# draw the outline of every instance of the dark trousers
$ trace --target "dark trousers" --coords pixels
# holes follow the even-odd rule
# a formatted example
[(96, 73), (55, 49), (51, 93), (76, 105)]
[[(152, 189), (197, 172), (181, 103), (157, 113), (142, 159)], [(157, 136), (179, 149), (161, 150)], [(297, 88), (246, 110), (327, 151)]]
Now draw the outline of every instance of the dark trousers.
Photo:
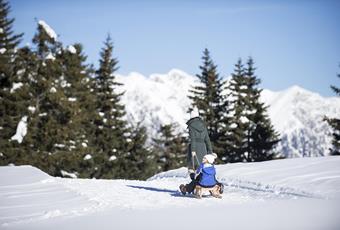
[(194, 191), (195, 187), (198, 183), (200, 178), (200, 173), (195, 179), (195, 173), (191, 173), (190, 176), (190, 177), (192, 181), (188, 184), (186, 184), (186, 190), (188, 193), (192, 193)]

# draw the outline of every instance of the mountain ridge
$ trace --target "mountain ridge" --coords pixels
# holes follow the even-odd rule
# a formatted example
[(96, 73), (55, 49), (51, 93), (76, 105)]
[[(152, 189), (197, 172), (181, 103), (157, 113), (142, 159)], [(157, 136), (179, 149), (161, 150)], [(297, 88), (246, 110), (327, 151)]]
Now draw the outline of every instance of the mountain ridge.
[[(277, 149), (288, 157), (317, 156), (329, 155), (328, 150), (331, 146), (331, 128), (327, 123), (323, 121), (324, 116), (335, 117), (340, 117), (340, 98), (332, 97), (324, 97), (317, 93), (305, 89), (298, 85), (294, 85), (284, 90), (278, 91), (274, 91), (267, 89), (263, 89), (261, 96), (261, 101), (268, 105), (268, 113), (276, 130), (280, 133), (282, 140)], [(189, 91), (193, 85), (198, 84), (197, 78), (179, 69), (172, 69), (167, 73), (163, 74), (159, 73), (152, 74), (148, 77), (136, 72), (132, 72), (127, 75), (123, 75), (117, 74), (117, 80), (123, 84), (124, 95), (121, 100), (126, 106), (128, 120), (135, 123), (140, 122), (147, 127), (149, 137), (154, 137), (158, 135), (158, 129), (160, 124), (165, 124), (174, 123), (178, 124), (178, 131), (186, 133), (186, 122), (189, 118), (188, 110), (190, 103), (188, 96)]]

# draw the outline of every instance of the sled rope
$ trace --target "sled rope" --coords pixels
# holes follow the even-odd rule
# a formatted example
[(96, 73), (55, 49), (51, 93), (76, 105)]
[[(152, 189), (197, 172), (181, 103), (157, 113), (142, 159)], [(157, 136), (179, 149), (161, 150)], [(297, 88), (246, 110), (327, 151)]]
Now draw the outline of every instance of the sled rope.
[(199, 167), (200, 163), (196, 154), (193, 156), (192, 157), (192, 165), (194, 170), (196, 170), (195, 165), (194, 158), (195, 158)]

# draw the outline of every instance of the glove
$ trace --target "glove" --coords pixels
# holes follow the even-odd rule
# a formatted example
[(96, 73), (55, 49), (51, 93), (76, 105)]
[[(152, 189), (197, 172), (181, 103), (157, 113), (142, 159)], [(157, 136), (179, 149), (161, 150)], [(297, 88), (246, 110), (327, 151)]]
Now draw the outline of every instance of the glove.
[(195, 171), (192, 169), (188, 169), (188, 173), (190, 178), (192, 179), (190, 180), (194, 180), (195, 178)]
[(194, 173), (190, 173), (190, 175), (189, 175), (191, 179), (191, 180), (195, 180), (196, 178), (196, 174)]
[(194, 151), (192, 151), (192, 157), (196, 156), (196, 152)]

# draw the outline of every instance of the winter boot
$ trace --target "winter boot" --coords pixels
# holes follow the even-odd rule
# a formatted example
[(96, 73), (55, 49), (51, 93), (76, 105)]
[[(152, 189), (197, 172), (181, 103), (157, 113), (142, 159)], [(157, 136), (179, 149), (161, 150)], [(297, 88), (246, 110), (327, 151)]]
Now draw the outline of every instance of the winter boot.
[(179, 187), (180, 190), (183, 195), (186, 195), (187, 189), (186, 191), (186, 186), (183, 184), (182, 183)]
[(218, 182), (219, 187), (220, 185), (220, 191), (219, 189), (220, 194), (223, 194), (224, 190), (224, 185), (222, 183)]

